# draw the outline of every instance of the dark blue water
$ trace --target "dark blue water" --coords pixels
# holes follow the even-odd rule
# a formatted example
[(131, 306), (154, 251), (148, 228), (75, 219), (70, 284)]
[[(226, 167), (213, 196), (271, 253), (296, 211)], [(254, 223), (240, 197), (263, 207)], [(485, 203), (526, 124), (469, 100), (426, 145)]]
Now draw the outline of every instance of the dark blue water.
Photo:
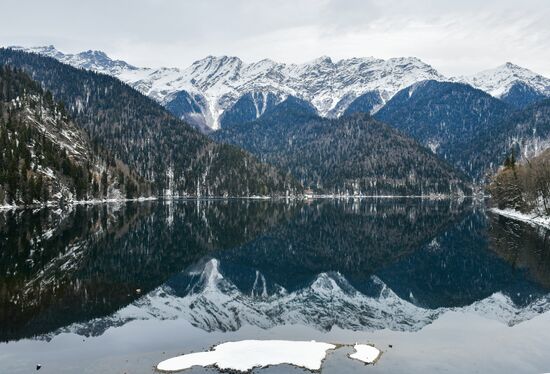
[[(134, 203), (51, 210), (2, 212), (0, 218), (0, 373), (28, 373), (41, 363), (40, 373), (151, 373), (158, 362), (173, 355), (206, 349), (222, 341), (246, 339), (313, 339), (335, 343), (370, 342), (385, 352), (376, 365), (367, 367), (346, 358), (346, 350), (332, 352), (322, 366), (325, 373), (422, 373), (426, 372), (533, 373), (550, 371), (550, 234), (545, 230), (492, 215), (481, 203), (408, 199), (356, 200), (318, 200), (303, 202), (230, 200), (226, 201), (190, 201)], [(304, 371), (284, 365), (256, 371), (270, 373)], [(216, 372), (212, 369), (197, 369), (190, 372)]]

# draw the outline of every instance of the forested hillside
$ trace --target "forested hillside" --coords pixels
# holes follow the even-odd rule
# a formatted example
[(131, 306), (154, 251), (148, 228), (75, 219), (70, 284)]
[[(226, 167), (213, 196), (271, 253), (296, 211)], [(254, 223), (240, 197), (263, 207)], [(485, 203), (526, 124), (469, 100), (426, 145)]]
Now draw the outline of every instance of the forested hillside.
[(465, 84), (448, 82), (424, 81), (413, 85), (399, 92), (381, 109), (375, 114), (376, 118), (391, 125), (397, 129), (410, 136), (459, 169), (476, 179), (483, 176), (489, 165), (476, 158), (476, 152), (484, 150), (479, 145), (479, 138), (484, 134), (497, 134), (499, 130), (499, 125), (513, 112), (514, 108), (482, 91)]
[(472, 159), (475, 167), (482, 167), (480, 165), (489, 165), (488, 172), (495, 172), (502, 163), (513, 155), (515, 160), (521, 163), (525, 163), (544, 152), (545, 150), (550, 148), (550, 98), (539, 103), (532, 105), (521, 111), (518, 111), (511, 115), (505, 120), (498, 124), (498, 131), (493, 132), (489, 131), (482, 133), (476, 140), (475, 147), (471, 147), (467, 149), (466, 157)]
[(68, 116), (64, 107), (53, 100), (51, 93), (45, 91), (25, 73), (6, 67), (0, 67), (0, 205), (14, 205), (44, 203), (54, 201), (64, 201), (115, 198), (130, 198), (149, 193), (148, 186), (122, 162), (117, 161), (96, 144), (92, 145), (84, 132), (75, 125)]
[(526, 213), (533, 213), (546, 215), (550, 215), (550, 148), (541, 154), (529, 160), (519, 163), (517, 162), (513, 153), (506, 158), (504, 165), (493, 178), (492, 182), (489, 186), (489, 191), (496, 205), (502, 209), (512, 209)]
[(262, 164), (249, 154), (233, 146), (217, 144), (172, 115), (160, 105), (113, 77), (71, 67), (48, 57), (7, 49), (0, 49), (0, 64), (13, 66), (23, 70), (53, 94), (54, 99), (63, 102), (68, 112), (74, 119), (76, 124), (85, 130), (93, 141), (110, 152), (115, 159), (124, 162), (150, 183), (154, 194), (172, 194), (202, 196), (224, 196), (263, 195), (293, 193), (301, 188), (290, 176), (281, 174), (273, 167)]
[(425, 195), (435, 193), (469, 193), (470, 189), (463, 175), (454, 171), (452, 167), (415, 142), (388, 126), (364, 114), (345, 116), (335, 120), (318, 117), (305, 103), (294, 98), (283, 102), (267, 112), (257, 121), (217, 131), (212, 136), (217, 140), (237, 145), (251, 152), (262, 160), (292, 174), (306, 186), (323, 193), (386, 195)]

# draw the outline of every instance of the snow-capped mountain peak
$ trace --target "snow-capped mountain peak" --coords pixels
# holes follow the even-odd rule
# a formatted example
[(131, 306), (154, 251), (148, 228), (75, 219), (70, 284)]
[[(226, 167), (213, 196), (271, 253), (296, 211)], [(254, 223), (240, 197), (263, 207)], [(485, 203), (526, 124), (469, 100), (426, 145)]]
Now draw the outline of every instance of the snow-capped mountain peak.
[[(413, 83), (427, 79), (445, 80), (445, 78), (429, 65), (416, 58), (394, 58), (386, 60), (371, 57), (344, 59), (335, 61), (326, 55), (301, 64), (291, 64), (281, 63), (266, 59), (250, 63), (246, 63), (236, 56), (209, 56), (195, 62), (185, 69), (173, 68), (138, 68), (122, 61), (110, 59), (105, 53), (97, 51), (88, 51), (75, 54), (64, 54), (58, 51), (53, 46), (24, 49), (20, 47), (16, 48), (53, 57), (63, 62), (78, 67), (113, 75), (166, 106), (185, 120), (199, 122), (199, 126), (214, 129), (219, 128), (221, 115), (233, 106), (243, 96), (250, 93), (256, 93), (256, 97), (269, 94), (281, 100), (290, 95), (308, 101), (316, 108), (320, 115), (337, 117), (342, 114), (347, 104), (363, 93), (370, 91), (378, 91), (385, 102), (399, 90)], [(178, 108), (173, 101), (179, 97), (179, 92), (185, 92), (200, 109), (190, 113)]]
[(256, 119), (255, 115), (261, 111), (242, 108), (232, 108), (247, 94), (255, 101), (245, 104), (254, 107), (263, 107), (265, 103), (257, 101), (268, 96), (273, 98), (272, 103), (280, 102), (290, 95), (312, 103), (320, 116), (339, 117), (354, 100), (365, 94), (375, 95), (380, 99), (375, 108), (380, 107), (402, 89), (424, 80), (451, 81), (464, 82), (509, 102), (532, 102), (550, 95), (550, 79), (508, 62), (501, 66), (466, 77), (447, 78), (427, 63), (415, 57), (399, 57), (386, 60), (372, 57), (357, 57), (335, 61), (326, 55), (301, 64), (281, 63), (266, 59), (248, 63), (235, 56), (209, 56), (196, 61), (186, 68), (139, 68), (122, 61), (112, 59), (102, 51), (87, 51), (76, 54), (65, 54), (50, 46), (29, 48), (13, 47), (18, 49), (50, 56), (73, 66), (112, 75), (129, 84), (144, 94), (156, 100), (177, 116), (206, 131), (218, 129), (223, 125), (224, 113), (233, 109), (232, 120), (236, 120), (235, 113), (249, 113), (236, 119), (240, 122), (248, 122)]
[(120, 60), (112, 60), (107, 54), (102, 51), (94, 50), (89, 50), (74, 54), (66, 54), (56, 49), (52, 44), (48, 46), (42, 46), (27, 48), (16, 46), (8, 47), (12, 49), (35, 53), (54, 58), (66, 64), (79, 68), (85, 69), (116, 76), (124, 71), (131, 70), (137, 70), (136, 67)]
[(530, 70), (509, 62), (492, 69), (485, 70), (473, 75), (458, 77), (453, 80), (467, 83), (490, 94), (495, 97), (501, 97), (509, 92), (513, 85), (519, 82), (531, 88), (535, 91), (546, 96), (550, 96), (550, 79), (547, 78)]

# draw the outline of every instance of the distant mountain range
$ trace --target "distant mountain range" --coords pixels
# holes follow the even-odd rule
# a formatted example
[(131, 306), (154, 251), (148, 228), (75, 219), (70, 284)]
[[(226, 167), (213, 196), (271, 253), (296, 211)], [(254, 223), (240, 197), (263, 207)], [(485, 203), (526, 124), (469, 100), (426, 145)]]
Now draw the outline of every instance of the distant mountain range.
[(486, 70), (470, 76), (465, 76), (454, 78), (452, 80), (469, 84), (474, 87), (484, 91), (491, 95), (519, 108), (522, 108), (541, 99), (550, 97), (550, 79), (519, 66), (509, 62), (503, 65), (493, 69)]
[[(205, 131), (215, 130), (235, 122), (249, 122), (256, 119), (269, 108), (291, 95), (309, 102), (317, 111), (320, 116), (333, 118), (342, 115), (350, 106), (357, 107), (361, 104), (363, 111), (375, 112), (399, 91), (415, 83), (426, 80), (461, 82), (467, 83), (519, 108), (550, 96), (550, 79), (510, 63), (468, 77), (445, 77), (428, 64), (414, 57), (383, 60), (371, 57), (355, 58), (333, 61), (328, 57), (322, 57), (303, 64), (287, 64), (275, 62), (267, 59), (252, 63), (245, 63), (237, 57), (222, 56), (218, 57), (210, 56), (195, 62), (188, 68), (138, 68), (123, 61), (113, 60), (101, 51), (88, 51), (75, 54), (64, 54), (51, 46), (30, 48), (12, 47), (52, 57), (70, 65), (114, 76), (159, 102), (179, 117)], [(368, 97), (368, 106), (364, 102), (366, 93)], [(242, 109), (242, 99), (247, 109)]]

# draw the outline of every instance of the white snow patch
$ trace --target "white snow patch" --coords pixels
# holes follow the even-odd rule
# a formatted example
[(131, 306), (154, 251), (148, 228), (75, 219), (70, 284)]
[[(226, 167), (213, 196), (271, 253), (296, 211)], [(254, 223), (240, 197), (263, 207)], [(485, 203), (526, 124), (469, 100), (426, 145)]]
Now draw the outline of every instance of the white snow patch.
[(290, 364), (312, 370), (319, 370), (328, 350), (336, 349), (335, 345), (327, 343), (312, 341), (261, 340), (245, 340), (241, 341), (223, 343), (216, 346), (211, 351), (186, 354), (163, 361), (156, 366), (159, 371), (178, 371), (188, 369), (194, 366), (215, 366), (222, 370), (234, 370), (246, 372), (255, 368), (281, 364)]
[(493, 208), (489, 210), (496, 214), (519, 221), (525, 222), (537, 226), (541, 226), (550, 229), (550, 216), (543, 215), (536, 213), (522, 213), (516, 210), (510, 209), (503, 209)]
[(374, 363), (379, 357), (381, 353), (378, 349), (371, 345), (365, 344), (355, 344), (354, 349), (355, 349), (355, 353), (349, 355), (350, 358), (361, 361), (365, 363), (370, 364)]

